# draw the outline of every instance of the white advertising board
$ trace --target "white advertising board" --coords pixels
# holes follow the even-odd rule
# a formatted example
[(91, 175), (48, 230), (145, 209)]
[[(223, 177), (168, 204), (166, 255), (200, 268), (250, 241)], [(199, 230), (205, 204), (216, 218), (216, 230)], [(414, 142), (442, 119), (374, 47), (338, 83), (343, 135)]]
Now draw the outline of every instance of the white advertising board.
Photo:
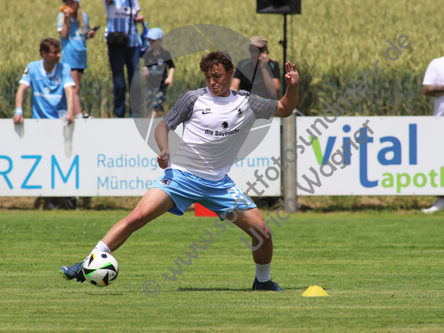
[[(442, 142), (444, 142), (444, 117), (338, 117), (333, 123), (328, 123), (321, 117), (297, 117), (297, 139), (298, 148), (297, 171), (298, 195), (444, 195), (444, 155), (442, 151)], [(368, 129), (367, 136), (361, 138), (359, 131), (366, 122)], [(309, 136), (319, 136), (312, 145), (305, 145), (301, 137), (309, 144)], [(349, 139), (353, 142), (344, 145)]]
[[(142, 196), (151, 188), (155, 181), (164, 171), (157, 166), (157, 154), (145, 142), (140, 135), (132, 119), (92, 119), (76, 120), (73, 125), (65, 126), (61, 120), (46, 120), (25, 119), (23, 125), (14, 125), (11, 119), (2, 119), (0, 123), (0, 196)], [(256, 168), (262, 174), (271, 163), (270, 157), (280, 157), (280, 119), (274, 119), (266, 137), (253, 152), (233, 165), (229, 175), (240, 187), (246, 189), (247, 182), (255, 182), (254, 172)], [(265, 189), (264, 196), (279, 196), (281, 192), (281, 183), (280, 178), (270, 183), (269, 187)]]

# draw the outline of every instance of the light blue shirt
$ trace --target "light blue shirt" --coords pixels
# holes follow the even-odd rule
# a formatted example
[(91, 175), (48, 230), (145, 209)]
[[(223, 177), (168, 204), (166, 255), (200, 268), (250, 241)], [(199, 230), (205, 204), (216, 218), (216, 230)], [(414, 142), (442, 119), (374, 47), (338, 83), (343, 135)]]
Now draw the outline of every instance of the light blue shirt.
[(59, 118), (58, 111), (63, 110), (67, 110), (67, 102), (64, 88), (68, 86), (74, 86), (75, 84), (70, 74), (70, 69), (69, 65), (62, 63), (57, 63), (51, 73), (46, 72), (42, 60), (29, 63), (23, 74), (19, 83), (32, 87), (32, 118), (39, 119), (52, 119)]
[[(102, 0), (104, 5), (107, 13), (108, 20), (107, 27), (107, 31), (105, 31), (105, 41), (108, 33), (115, 32), (123, 32), (129, 34), (129, 40), (128, 47), (139, 47), (138, 32), (136, 27), (136, 23), (134, 20), (137, 15), (137, 12), (141, 10), (137, 0), (114, 0), (109, 4), (106, 3), (106, 0)], [(131, 32), (129, 33), (130, 17), (132, 18), (131, 25)], [(130, 5), (129, 1), (131, 1), (132, 7), (132, 12), (130, 16), (130, 12)]]
[[(73, 69), (83, 69), (87, 67), (86, 35), (88, 31), (89, 21), (87, 14), (83, 13), (85, 24), (85, 31), (81, 34), (76, 19), (70, 17), (70, 28), (68, 31), (68, 38), (61, 38), (62, 53), (62, 57), (61, 61), (69, 65)], [(59, 13), (58, 18), (58, 32), (62, 31), (63, 21), (63, 13)]]

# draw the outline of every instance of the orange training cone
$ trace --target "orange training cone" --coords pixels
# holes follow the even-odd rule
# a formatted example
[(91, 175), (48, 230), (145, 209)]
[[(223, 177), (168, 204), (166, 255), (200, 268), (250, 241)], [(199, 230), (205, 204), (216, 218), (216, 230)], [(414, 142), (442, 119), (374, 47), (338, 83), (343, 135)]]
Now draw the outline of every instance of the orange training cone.
[(195, 203), (195, 216), (200, 217), (218, 217), (218, 215), (214, 212), (199, 204), (200, 203)]

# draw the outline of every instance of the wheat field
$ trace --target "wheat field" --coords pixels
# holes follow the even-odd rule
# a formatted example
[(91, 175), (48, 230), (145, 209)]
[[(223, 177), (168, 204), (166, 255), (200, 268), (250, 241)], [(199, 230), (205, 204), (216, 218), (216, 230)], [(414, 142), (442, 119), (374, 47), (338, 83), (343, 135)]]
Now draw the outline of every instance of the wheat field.
[[(413, 43), (384, 74), (347, 112), (352, 115), (423, 115), (432, 113), (432, 101), (421, 94), (421, 82), (428, 63), (434, 58), (444, 56), (444, 37), (442, 31), (443, 1), (430, 1), (414, 2), (403, 0), (384, 2), (349, 0), (339, 0), (325, 1), (302, 1), (302, 15), (288, 16), (288, 45), (287, 58), (296, 64), (301, 76), (299, 109), (306, 115), (317, 115), (323, 111), (323, 100), (335, 100), (351, 87), (352, 82), (358, 79), (357, 70), (365, 71), (378, 59), (385, 60), (385, 51), (389, 46), (387, 39), (395, 42), (399, 35), (407, 35)], [(29, 62), (40, 59), (38, 48), (39, 41), (46, 37), (58, 38), (56, 19), (61, 2), (46, 0), (18, 0), (14, 2), (2, 1), (0, 5), (1, 34), (0, 45), (0, 117), (11, 117), (14, 109), (15, 94), (21, 74)], [(278, 42), (283, 39), (283, 16), (256, 14), (256, 2), (251, 0), (218, 2), (207, 0), (164, 1), (138, 0), (149, 27), (161, 27), (165, 33), (190, 24), (212, 24), (227, 27), (249, 38), (258, 35), (266, 37), (269, 41), (270, 57), (282, 63), (282, 47)], [(83, 110), (98, 117), (112, 117), (112, 81), (103, 34), (106, 23), (106, 14), (101, 0), (82, 0), (81, 4), (85, 12), (89, 15), (90, 25), (102, 25), (96, 37), (88, 42), (88, 68), (82, 80), (81, 102)], [(171, 106), (181, 93), (204, 84), (203, 77), (199, 72), (197, 56), (176, 60), (176, 72), (174, 86), (168, 91), (167, 108)], [(24, 114), (29, 115), (29, 92)]]

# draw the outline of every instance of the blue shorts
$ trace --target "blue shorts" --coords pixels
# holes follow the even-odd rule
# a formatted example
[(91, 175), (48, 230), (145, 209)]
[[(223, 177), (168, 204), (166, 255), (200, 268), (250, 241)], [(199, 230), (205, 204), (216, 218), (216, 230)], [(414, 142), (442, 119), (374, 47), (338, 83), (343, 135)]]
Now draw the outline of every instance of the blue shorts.
[(186, 209), (192, 204), (197, 202), (216, 213), (222, 219), (221, 214), (226, 216), (237, 207), (238, 212), (257, 207), (256, 205), (245, 196), (243, 195), (243, 191), (234, 183), (230, 177), (226, 175), (224, 178), (218, 181), (210, 181), (180, 170), (169, 169), (164, 172), (164, 175), (158, 178), (153, 186), (160, 189), (169, 195), (176, 205), (169, 212), (176, 215), (183, 215)]

